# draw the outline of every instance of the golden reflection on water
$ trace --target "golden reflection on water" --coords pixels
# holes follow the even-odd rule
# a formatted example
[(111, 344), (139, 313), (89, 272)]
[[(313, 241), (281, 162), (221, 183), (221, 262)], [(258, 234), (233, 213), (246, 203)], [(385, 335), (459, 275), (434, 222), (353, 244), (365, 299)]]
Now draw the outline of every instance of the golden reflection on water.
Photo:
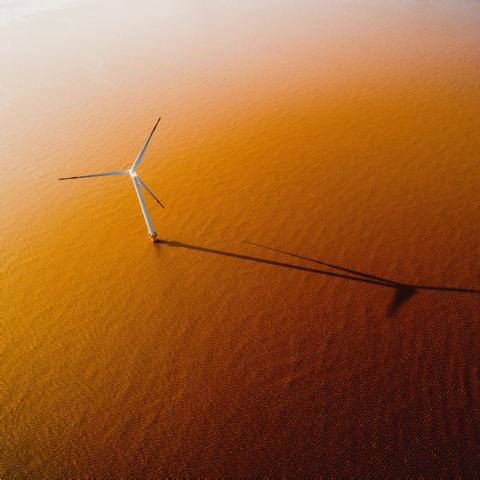
[[(170, 12), (148, 2), (139, 7), (127, 1), (110, 8), (81, 3), (2, 24), (0, 50), (4, 61), (0, 75), (3, 214), (5, 230), (3, 254), (5, 300), (1, 371), (3, 393), (1, 476), (41, 478), (286, 475), (471, 475), (475, 469), (480, 428), (478, 377), (479, 294), (418, 291), (389, 316), (393, 289), (323, 274), (312, 270), (338, 271), (317, 261), (398, 282), (479, 289), (480, 194), (478, 156), (480, 142), (479, 5), (473, 2), (355, 4), (264, 2), (239, 8), (227, 3), (185, 4)], [(164, 116), (140, 170), (143, 178), (168, 207), (164, 210), (147, 201), (162, 244), (150, 244), (132, 186), (126, 177), (60, 183), (57, 177), (127, 167), (133, 161), (158, 114)], [(248, 241), (296, 254), (304, 259), (252, 245)]]

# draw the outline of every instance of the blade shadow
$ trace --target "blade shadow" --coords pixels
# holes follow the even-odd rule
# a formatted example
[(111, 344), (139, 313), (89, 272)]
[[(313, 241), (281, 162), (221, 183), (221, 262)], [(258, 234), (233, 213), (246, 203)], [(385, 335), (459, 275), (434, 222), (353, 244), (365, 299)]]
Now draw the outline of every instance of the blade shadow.
[(418, 285), (395, 281), (355, 270), (334, 264), (328, 263), (321, 260), (303, 256), (290, 252), (263, 245), (248, 241), (244, 242), (246, 243), (280, 253), (312, 262), (329, 267), (334, 269), (363, 277), (377, 280), (381, 283), (390, 283), (395, 289), (395, 294), (388, 309), (389, 316), (393, 316), (397, 312), (401, 305), (410, 299), (421, 290), (440, 291), (458, 293), (467, 293), (480, 294), (480, 290), (454, 287), (448, 287), (428, 285)]
[(162, 240), (158, 239), (154, 242), (176, 248), (180, 248), (242, 260), (250, 261), (263, 264), (331, 277), (338, 278), (354, 282), (374, 285), (380, 287), (394, 289), (395, 291), (392, 301), (388, 308), (387, 312), (389, 316), (394, 316), (398, 311), (401, 305), (410, 299), (421, 290), (442, 291), (446, 292), (480, 294), (480, 290), (451, 287), (447, 287), (424, 285), (415, 285), (398, 282), (351, 269), (283, 251), (250, 242), (245, 242), (258, 246), (326, 266), (346, 273), (340, 273), (289, 263), (216, 249), (189, 244), (177, 241)]
[(384, 278), (370, 274), (351, 269), (337, 265), (329, 263), (316, 259), (314, 259), (271, 247), (248, 241), (243, 242), (251, 245), (280, 253), (319, 264), (325, 266), (351, 274), (357, 275), (363, 277), (373, 279), (383, 283), (388, 283), (397, 286), (404, 285), (399, 282), (394, 281)]
[(396, 288), (395, 293), (389, 306), (387, 312), (389, 316), (394, 316), (397, 312), (402, 304), (403, 304), (413, 297), (418, 291), (416, 287), (408, 285), (400, 285)]
[(403, 303), (404, 303), (414, 296), (417, 292), (416, 286), (409, 285), (356, 270), (330, 263), (320, 260), (307, 257), (271, 247), (249, 241), (245, 241), (245, 243), (286, 255), (322, 265), (337, 270), (341, 271), (361, 277), (375, 280), (383, 284), (389, 284), (396, 289), (391, 302), (388, 308), (388, 315), (393, 316), (395, 315)]

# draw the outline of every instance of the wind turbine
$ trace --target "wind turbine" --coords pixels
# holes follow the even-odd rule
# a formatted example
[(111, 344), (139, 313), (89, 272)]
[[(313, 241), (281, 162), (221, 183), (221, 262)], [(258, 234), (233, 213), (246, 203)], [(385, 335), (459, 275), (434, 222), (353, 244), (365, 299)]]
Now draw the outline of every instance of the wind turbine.
[(143, 147), (129, 170), (117, 170), (94, 174), (89, 174), (80, 176), (66, 177), (59, 178), (59, 180), (64, 180), (84, 178), (117, 175), (129, 175), (133, 183), (141, 208), (147, 227), (148, 233), (153, 242), (155, 242), (157, 235), (155, 231), (145, 203), (141, 188), (142, 186), (148, 194), (149, 193), (162, 208), (165, 208), (161, 201), (155, 196), (136, 172), (136, 168), (138, 167), (142, 160), (145, 152), (156, 128), (161, 119), (161, 116), (157, 121)]

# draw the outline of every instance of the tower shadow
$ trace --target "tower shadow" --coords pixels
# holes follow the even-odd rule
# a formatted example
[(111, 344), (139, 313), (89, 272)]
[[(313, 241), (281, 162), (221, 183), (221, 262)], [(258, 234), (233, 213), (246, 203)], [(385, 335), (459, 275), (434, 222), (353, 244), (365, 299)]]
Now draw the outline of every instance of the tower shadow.
[(256, 246), (328, 267), (339, 271), (336, 272), (290, 263), (273, 260), (216, 249), (184, 243), (179, 241), (157, 239), (154, 243), (171, 247), (191, 250), (204, 253), (223, 256), (277, 267), (284, 268), (341, 279), (358, 283), (368, 284), (383, 288), (389, 288), (394, 290), (394, 296), (387, 310), (388, 316), (394, 316), (402, 305), (421, 290), (438, 291), (457, 293), (461, 293), (480, 294), (480, 290), (462, 288), (427, 285), (417, 285), (398, 282), (367, 273), (303, 256), (269, 247), (251, 242), (244, 242)]

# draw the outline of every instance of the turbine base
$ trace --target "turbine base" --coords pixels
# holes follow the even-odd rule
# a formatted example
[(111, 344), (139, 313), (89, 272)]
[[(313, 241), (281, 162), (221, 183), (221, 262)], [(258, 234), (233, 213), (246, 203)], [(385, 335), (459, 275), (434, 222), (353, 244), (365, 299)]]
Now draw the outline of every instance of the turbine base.
[(157, 233), (155, 232), (152, 234), (148, 236), (151, 238), (152, 242), (154, 242), (155, 243), (157, 239)]

